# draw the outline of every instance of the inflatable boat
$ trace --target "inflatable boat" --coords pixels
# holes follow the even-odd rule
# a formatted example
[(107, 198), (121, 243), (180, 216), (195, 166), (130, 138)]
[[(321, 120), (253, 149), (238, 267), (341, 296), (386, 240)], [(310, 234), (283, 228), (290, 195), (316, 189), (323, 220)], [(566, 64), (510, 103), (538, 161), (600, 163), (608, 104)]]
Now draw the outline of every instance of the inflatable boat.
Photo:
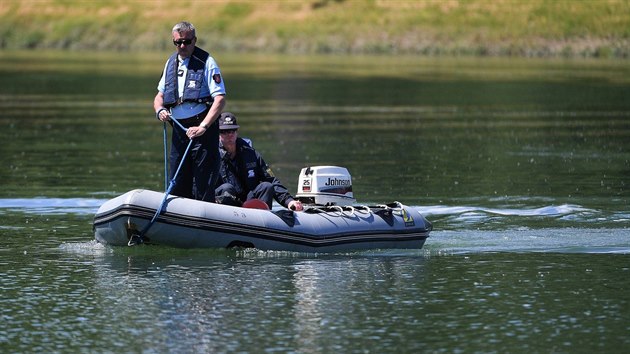
[(94, 233), (97, 241), (109, 245), (124, 246), (142, 243), (184, 248), (213, 248), (252, 247), (257, 249), (302, 252), (330, 252), (372, 249), (422, 249), (433, 225), (423, 217), (417, 209), (396, 202), (370, 206), (357, 205), (353, 199), (350, 176), (345, 169), (333, 166), (319, 166), (302, 169), (296, 197), (305, 203), (304, 211), (298, 212), (275, 206), (272, 210), (257, 208), (236, 207), (187, 199), (149, 190), (133, 190), (106, 202), (100, 207), (94, 218)]

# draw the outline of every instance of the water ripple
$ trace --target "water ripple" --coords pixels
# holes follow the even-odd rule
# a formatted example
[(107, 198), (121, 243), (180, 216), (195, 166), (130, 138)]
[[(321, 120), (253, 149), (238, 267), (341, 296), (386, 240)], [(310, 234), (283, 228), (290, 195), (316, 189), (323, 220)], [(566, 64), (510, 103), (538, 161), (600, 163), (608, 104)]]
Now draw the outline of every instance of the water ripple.
[(12, 211), (21, 211), (26, 213), (43, 214), (94, 214), (98, 209), (106, 200), (102, 199), (82, 198), (18, 198), (14, 199), (0, 199), (0, 214), (4, 213), (4, 209)]
[(457, 214), (461, 215), (479, 213), (500, 215), (507, 216), (560, 216), (578, 213), (595, 212), (595, 210), (589, 209), (578, 205), (566, 204), (560, 205), (552, 205), (535, 208), (487, 208), (476, 206), (448, 206), (440, 205), (417, 207), (424, 216), (435, 215), (452, 215)]

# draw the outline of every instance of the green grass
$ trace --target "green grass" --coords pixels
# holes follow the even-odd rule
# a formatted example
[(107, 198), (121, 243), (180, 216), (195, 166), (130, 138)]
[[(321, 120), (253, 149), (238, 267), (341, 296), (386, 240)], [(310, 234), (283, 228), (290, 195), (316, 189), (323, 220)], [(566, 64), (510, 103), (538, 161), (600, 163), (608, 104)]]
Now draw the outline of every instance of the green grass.
[(56, 49), (118, 51), (170, 50), (169, 32), (175, 22), (185, 19), (197, 26), (201, 46), (214, 50), (239, 52), (377, 54), (520, 56), (603, 57), (630, 57), (630, 0), (297, 0), (271, 1), (241, 0), (237, 1), (219, 0), (169, 2), (146, 0), (5, 0), (0, 6), (0, 49)]

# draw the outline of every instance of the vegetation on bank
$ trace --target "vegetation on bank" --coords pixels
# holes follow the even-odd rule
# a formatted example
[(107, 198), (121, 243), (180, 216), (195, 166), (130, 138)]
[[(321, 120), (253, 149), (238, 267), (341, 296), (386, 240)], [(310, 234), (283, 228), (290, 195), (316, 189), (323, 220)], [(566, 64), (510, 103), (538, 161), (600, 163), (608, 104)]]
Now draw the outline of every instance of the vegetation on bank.
[(0, 3), (0, 49), (51, 49), (103, 51), (151, 51), (172, 49), (169, 32), (175, 22), (187, 19), (197, 27), (200, 45), (214, 51), (284, 53), (300, 54), (319, 53), (449, 55), (603, 57), (617, 57), (626, 58), (630, 56), (630, 0), (283, 0), (216, 0), (194, 1), (130, 0), (6, 0)]

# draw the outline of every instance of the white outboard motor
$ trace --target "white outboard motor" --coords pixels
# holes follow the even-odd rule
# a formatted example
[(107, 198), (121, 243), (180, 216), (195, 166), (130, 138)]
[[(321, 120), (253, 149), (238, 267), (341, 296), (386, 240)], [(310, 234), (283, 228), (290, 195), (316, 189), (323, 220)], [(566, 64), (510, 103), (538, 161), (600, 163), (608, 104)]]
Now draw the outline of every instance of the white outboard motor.
[(301, 171), (298, 182), (297, 199), (306, 204), (329, 205), (335, 205), (344, 206), (351, 205), (357, 201), (353, 197), (351, 176), (346, 168), (334, 166), (314, 166), (303, 168)]

